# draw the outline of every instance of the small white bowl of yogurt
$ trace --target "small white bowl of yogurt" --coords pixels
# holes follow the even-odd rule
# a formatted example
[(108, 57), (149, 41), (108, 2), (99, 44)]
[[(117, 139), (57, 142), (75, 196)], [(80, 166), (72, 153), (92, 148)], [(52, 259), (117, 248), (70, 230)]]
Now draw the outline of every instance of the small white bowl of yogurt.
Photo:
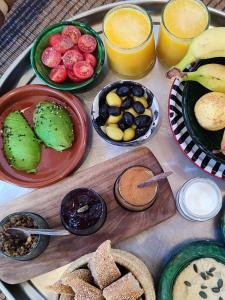
[(189, 220), (196, 221), (206, 221), (214, 217), (218, 214), (222, 207), (223, 200), (221, 191), (218, 186), (215, 182), (209, 179), (205, 178), (198, 178), (198, 177), (190, 180), (185, 183), (182, 187), (177, 194), (176, 198), (177, 208), (180, 213), (184, 217)]

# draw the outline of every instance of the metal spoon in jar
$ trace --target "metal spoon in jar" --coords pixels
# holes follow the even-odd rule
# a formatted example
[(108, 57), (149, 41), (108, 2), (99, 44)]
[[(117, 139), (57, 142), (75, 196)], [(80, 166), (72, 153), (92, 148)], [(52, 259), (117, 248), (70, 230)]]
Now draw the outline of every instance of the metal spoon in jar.
[(20, 235), (24, 237), (24, 236), (27, 237), (31, 235), (31, 234), (35, 235), (39, 235), (56, 236), (61, 236), (70, 235), (71, 233), (64, 229), (40, 229), (36, 228), (18, 227), (11, 227), (4, 230), (7, 231), (12, 235)]
[(164, 179), (171, 175), (173, 173), (170, 171), (166, 172), (165, 172), (154, 176), (148, 180), (137, 185), (138, 188), (143, 188), (152, 184), (159, 181)]

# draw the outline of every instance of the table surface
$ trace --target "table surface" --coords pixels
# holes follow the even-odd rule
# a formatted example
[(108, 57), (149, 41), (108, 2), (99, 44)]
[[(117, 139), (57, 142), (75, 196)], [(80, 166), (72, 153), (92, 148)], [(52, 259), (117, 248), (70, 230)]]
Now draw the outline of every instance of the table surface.
[[(198, 239), (212, 239), (221, 240), (218, 220), (217, 218), (206, 222), (191, 222), (184, 219), (178, 213), (165, 222), (150, 229), (115, 246), (130, 251), (143, 259), (157, 281), (165, 263), (171, 256), (175, 249), (188, 241)], [(167, 103), (171, 82), (166, 79), (163, 75), (166, 71), (157, 61), (152, 71), (145, 77), (140, 82), (149, 88), (156, 96), (158, 100), (160, 108), (161, 116), (160, 124), (156, 133), (145, 145), (149, 147), (161, 164), (164, 170), (170, 170), (174, 172), (169, 179), (174, 195), (184, 182), (193, 177), (198, 177), (213, 178), (196, 167), (184, 156), (175, 143), (168, 125), (167, 112)], [(116, 156), (130, 150), (126, 148), (113, 146), (104, 141), (93, 131), (91, 146), (88, 155), (80, 169), (84, 169), (97, 163)], [(7, 183), (0, 181), (0, 204), (15, 198), (31, 191), (31, 189), (26, 189)], [(103, 79), (95, 88), (87, 92), (79, 94), (89, 112), (94, 97), (101, 88), (116, 78), (111, 71), (105, 70), (109, 73)], [(44, 286), (58, 278), (64, 267), (60, 271), (34, 278), (33, 283), (45, 294)], [(225, 193), (225, 182), (218, 179), (212, 178), (220, 187), (224, 195)], [(36, 78), (33, 83), (40, 83)]]

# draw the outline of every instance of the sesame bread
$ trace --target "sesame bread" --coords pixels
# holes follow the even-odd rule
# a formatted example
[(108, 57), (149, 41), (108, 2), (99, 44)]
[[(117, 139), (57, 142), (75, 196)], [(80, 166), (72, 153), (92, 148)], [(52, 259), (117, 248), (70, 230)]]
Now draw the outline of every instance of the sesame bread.
[(103, 295), (106, 300), (135, 300), (139, 299), (144, 292), (139, 283), (136, 279), (132, 274), (133, 273), (129, 273), (124, 276), (103, 290)]
[(72, 272), (70, 272), (64, 273), (61, 279), (62, 283), (66, 282), (65, 281), (65, 280), (69, 280), (73, 278), (73, 277), (77, 277), (77, 278), (81, 279), (86, 282), (91, 283), (93, 282), (93, 277), (92, 279), (91, 272), (87, 269), (79, 269), (77, 270), (76, 270)]
[(101, 288), (99, 289), (103, 289), (119, 278), (121, 275), (120, 271), (117, 266), (111, 253), (111, 242), (108, 240), (101, 244), (98, 248), (93, 254), (89, 260), (88, 266), (94, 279), (94, 282)]
[(75, 294), (75, 300), (103, 300), (102, 292), (97, 288), (88, 283), (83, 280), (78, 278), (79, 277), (74, 277), (72, 278), (67, 278), (65, 279), (65, 283), (72, 287), (73, 290)]
[(59, 281), (55, 283), (54, 284), (47, 287), (48, 290), (57, 294), (61, 294), (65, 295), (74, 296), (74, 292), (72, 288), (69, 286), (64, 284), (60, 281)]

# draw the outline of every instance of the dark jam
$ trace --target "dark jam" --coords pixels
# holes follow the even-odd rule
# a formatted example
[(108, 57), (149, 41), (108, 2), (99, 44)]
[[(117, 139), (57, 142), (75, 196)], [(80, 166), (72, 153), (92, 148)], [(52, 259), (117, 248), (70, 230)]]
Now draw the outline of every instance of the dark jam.
[(105, 220), (106, 216), (106, 206), (104, 200), (97, 193), (92, 190), (83, 188), (73, 190), (66, 195), (63, 200), (61, 206), (61, 218), (62, 222), (66, 229), (75, 234), (80, 235), (87, 235), (92, 233), (98, 230), (103, 224)]

